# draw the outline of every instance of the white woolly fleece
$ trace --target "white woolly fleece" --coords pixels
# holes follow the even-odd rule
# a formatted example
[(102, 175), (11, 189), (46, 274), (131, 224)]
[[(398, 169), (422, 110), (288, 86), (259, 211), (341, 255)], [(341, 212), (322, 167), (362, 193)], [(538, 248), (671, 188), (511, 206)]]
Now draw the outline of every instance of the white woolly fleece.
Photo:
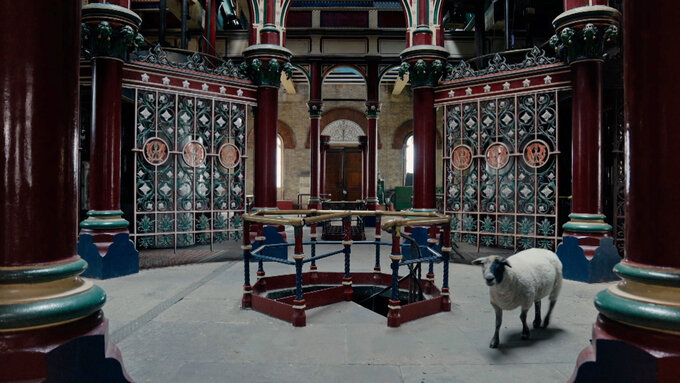
[(511, 310), (521, 306), (523, 310), (529, 309), (534, 302), (548, 296), (551, 301), (556, 300), (562, 285), (562, 265), (555, 253), (548, 250), (534, 248), (519, 252), (507, 259), (511, 267), (506, 267), (502, 282), (489, 287), (490, 291), (491, 302), (504, 310)]

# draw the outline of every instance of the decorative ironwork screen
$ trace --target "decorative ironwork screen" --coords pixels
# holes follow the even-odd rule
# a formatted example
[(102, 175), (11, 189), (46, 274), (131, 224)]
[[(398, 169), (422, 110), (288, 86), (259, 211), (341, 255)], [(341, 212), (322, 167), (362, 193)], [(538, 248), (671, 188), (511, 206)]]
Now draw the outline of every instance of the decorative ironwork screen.
[(235, 240), (240, 238), (241, 215), (245, 210), (246, 105), (204, 96), (139, 88), (135, 90), (135, 143), (133, 148), (135, 163), (135, 190), (133, 236), (138, 249), (158, 247), (163, 248), (182, 247), (196, 244), (209, 245), (229, 239)]
[(444, 159), (445, 207), (446, 213), (452, 215), (452, 230), (455, 240), (478, 246), (496, 246), (512, 249), (524, 249), (534, 247), (555, 249), (558, 238), (558, 115), (557, 89), (464, 100), (447, 105), (445, 112), (445, 154)]

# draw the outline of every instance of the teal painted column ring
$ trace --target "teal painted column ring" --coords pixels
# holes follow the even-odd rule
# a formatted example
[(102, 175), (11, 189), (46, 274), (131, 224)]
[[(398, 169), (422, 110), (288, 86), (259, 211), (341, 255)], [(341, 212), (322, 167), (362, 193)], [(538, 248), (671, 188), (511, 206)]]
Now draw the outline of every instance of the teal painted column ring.
[(75, 261), (61, 264), (51, 265), (44, 267), (32, 268), (0, 269), (0, 284), (33, 283), (38, 283), (49, 282), (79, 275), (87, 269), (87, 262), (81, 259)]
[(652, 329), (657, 329), (676, 332), (680, 332), (680, 308), (671, 307), (631, 300), (616, 295), (609, 290), (604, 290), (597, 295), (594, 302), (597, 309), (600, 313), (609, 318), (620, 322)]
[(62, 298), (23, 304), (0, 305), (0, 330), (22, 329), (59, 323), (77, 319), (90, 315), (100, 309), (104, 304), (106, 300), (106, 295), (103, 289), (93, 285), (92, 288), (82, 293)]
[(92, 210), (87, 212), (88, 218), (80, 223), (80, 227), (86, 229), (100, 230), (113, 229), (121, 229), (129, 227), (129, 222), (121, 217), (123, 213), (122, 211), (118, 210), (96, 211)]
[(614, 268), (614, 272), (622, 278), (625, 279), (647, 284), (680, 288), (680, 273), (673, 273), (655, 269), (650, 269), (632, 266), (624, 262), (620, 262)]
[(569, 215), (570, 221), (564, 224), (562, 228), (566, 231), (589, 233), (606, 233), (612, 231), (612, 226), (603, 221), (607, 216), (600, 214), (585, 214), (573, 213)]

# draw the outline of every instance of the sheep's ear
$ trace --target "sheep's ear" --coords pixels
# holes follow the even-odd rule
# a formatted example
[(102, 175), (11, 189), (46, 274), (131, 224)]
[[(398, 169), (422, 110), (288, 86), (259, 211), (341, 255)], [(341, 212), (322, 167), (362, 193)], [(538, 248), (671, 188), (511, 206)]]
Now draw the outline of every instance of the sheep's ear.
[(478, 258), (472, 261), (471, 264), (475, 265), (479, 265), (484, 263), (487, 259), (489, 257), (480, 257), (482, 258)]
[(510, 268), (512, 267), (509, 263), (507, 259), (508, 258), (501, 258), (500, 260), (499, 258), (499, 263), (500, 263), (506, 266), (506, 267), (510, 267)]

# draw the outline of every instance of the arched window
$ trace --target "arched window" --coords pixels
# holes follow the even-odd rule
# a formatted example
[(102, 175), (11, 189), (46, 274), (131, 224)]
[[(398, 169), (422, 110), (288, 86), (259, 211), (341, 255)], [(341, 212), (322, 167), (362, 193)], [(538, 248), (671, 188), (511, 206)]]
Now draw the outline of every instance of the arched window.
[(283, 141), (280, 135), (277, 134), (276, 156), (277, 170), (276, 168), (277, 174), (276, 185), (277, 189), (282, 189), (282, 182), (283, 176), (282, 178), (283, 166), (282, 162), (283, 156)]
[(413, 134), (411, 133), (405, 141), (404, 148), (404, 186), (412, 186), (413, 181), (414, 155)]

